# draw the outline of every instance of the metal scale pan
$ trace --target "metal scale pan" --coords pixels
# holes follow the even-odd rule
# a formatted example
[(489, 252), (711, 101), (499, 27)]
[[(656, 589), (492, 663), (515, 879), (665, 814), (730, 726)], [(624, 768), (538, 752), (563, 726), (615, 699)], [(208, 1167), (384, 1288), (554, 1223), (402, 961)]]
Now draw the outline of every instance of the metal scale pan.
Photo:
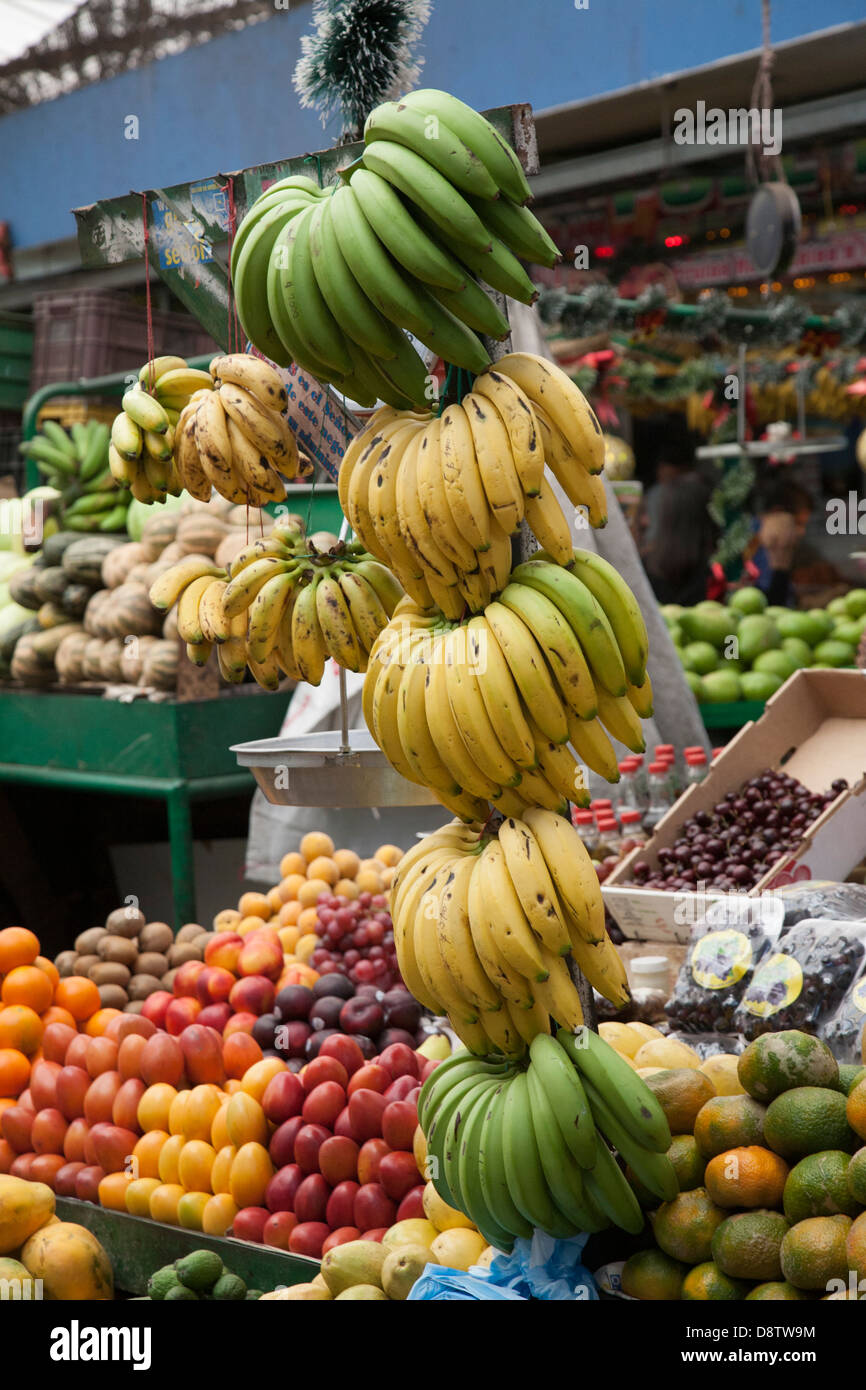
[(435, 805), (437, 800), (428, 789), (409, 782), (391, 767), (366, 728), (348, 730), (348, 738), (340, 731), (322, 731), (289, 739), (273, 738), (232, 746), (239, 765), (250, 769), (267, 800), (273, 804), (347, 809), (367, 807)]

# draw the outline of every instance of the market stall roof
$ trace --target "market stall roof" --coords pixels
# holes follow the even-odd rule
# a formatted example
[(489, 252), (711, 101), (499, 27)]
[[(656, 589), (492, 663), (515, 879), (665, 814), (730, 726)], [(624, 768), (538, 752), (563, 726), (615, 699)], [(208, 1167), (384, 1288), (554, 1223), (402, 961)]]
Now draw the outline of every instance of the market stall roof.
[[(695, 148), (674, 145), (669, 133), (677, 108), (695, 109), (698, 100), (722, 109), (748, 107), (760, 57), (760, 49), (704, 66), (666, 75), (598, 97), (553, 107), (534, 113), (542, 171), (532, 182), (536, 197), (550, 196), (588, 184), (616, 181), (623, 177), (695, 161)], [(774, 46), (773, 84), (775, 103), (784, 110), (785, 140), (846, 126), (862, 126), (866, 109), (862, 56), (866, 48), (866, 21), (841, 25)], [(628, 145), (641, 154), (634, 170), (625, 170), (618, 161), (600, 158), (601, 152), (621, 150)], [(730, 154), (730, 146), (700, 147), (700, 158)]]

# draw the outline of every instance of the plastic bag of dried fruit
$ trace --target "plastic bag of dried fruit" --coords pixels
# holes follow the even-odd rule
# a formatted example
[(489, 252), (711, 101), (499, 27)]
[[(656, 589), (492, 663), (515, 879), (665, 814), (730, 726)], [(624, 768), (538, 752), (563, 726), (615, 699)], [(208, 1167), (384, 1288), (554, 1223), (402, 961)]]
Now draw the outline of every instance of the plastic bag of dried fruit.
[(734, 1015), (734, 1025), (749, 1041), (766, 1032), (795, 1029), (815, 1034), (835, 1012), (866, 962), (866, 922), (806, 919), (783, 929), (774, 948), (765, 954), (743, 993)]
[(715, 900), (707, 909), (705, 916), (693, 927), (686, 957), (665, 1010), (672, 1024), (684, 1033), (729, 1033), (735, 1031), (734, 1016), (744, 992), (753, 977), (757, 964), (779, 935), (783, 919), (783, 909), (773, 893), (757, 896), (734, 895)]
[(836, 921), (866, 921), (866, 886), (853, 883), (808, 879), (793, 882), (775, 888), (774, 892), (783, 904), (784, 912), (784, 924), (786, 928), (806, 919)]

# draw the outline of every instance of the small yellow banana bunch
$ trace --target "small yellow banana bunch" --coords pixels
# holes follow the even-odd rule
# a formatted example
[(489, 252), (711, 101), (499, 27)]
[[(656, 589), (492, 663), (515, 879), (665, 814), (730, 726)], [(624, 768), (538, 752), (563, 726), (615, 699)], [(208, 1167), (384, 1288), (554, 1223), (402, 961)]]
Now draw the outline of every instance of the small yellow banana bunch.
[(525, 519), (540, 543), (560, 565), (570, 562), (572, 531), (545, 474), (546, 463), (574, 506), (593, 528), (607, 524), (606, 497), (600, 475), (604, 465), (604, 437), (589, 403), (568, 376), (552, 363), (531, 354), (511, 352), (475, 379), (473, 390), (438, 416), (382, 408), (346, 451), (340, 471), (339, 494), (343, 511), (366, 548), (394, 570), (407, 592), (424, 608), (436, 604), (449, 619), (480, 610), (507, 584), (511, 566), (511, 537)]
[(415, 998), (436, 1013), (446, 1013), (457, 1034), (471, 1051), (483, 1055), (495, 1050), (518, 1058), (536, 1035), (550, 1032), (549, 1015), (570, 1031), (583, 1023), (580, 1001), (567, 966), (571, 957), (598, 991), (619, 1006), (630, 998), (624, 966), (605, 928), (604, 907), (595, 868), (570, 820), (548, 810), (533, 808), (522, 817), (507, 817), (496, 826), (453, 822), (418, 843), (401, 860), (391, 887), (390, 907), (397, 955), (403, 978)]
[(243, 680), (247, 667), (261, 687), (275, 691), (284, 675), (313, 684), (320, 683), (329, 656), (349, 670), (365, 671), (370, 651), (403, 594), (392, 574), (354, 543), (348, 546), (336, 540), (324, 551), (287, 521), (277, 523), (271, 535), (251, 543), (222, 571), (205, 556), (189, 555), (158, 577), (150, 591), (151, 602), (163, 612), (177, 604), (178, 635), (187, 643), (187, 655), (197, 665), (205, 665), (215, 645), (222, 678), (233, 683)]
[(234, 354), (213, 359), (204, 389), (195, 392), (180, 413), (174, 439), (174, 462), (181, 485), (193, 496), (202, 501), (209, 500), (212, 488), (232, 503), (261, 506), (269, 501), (280, 502), (286, 495), (284, 478), (295, 479), (302, 467), (297, 442), (284, 414), (288, 398), (277, 373), (269, 364), (248, 354)]
[(164, 501), (168, 493), (178, 494), (182, 488), (173, 457), (175, 436), (181, 412), (193, 393), (204, 386), (211, 387), (212, 383), (208, 373), (188, 366), (184, 359), (176, 356), (162, 356), (149, 361), (140, 369), (138, 381), (123, 395), (122, 408), (112, 424), (109, 451), (109, 464), (112, 475), (119, 484), (129, 488), (136, 499), (146, 503)]
[(390, 763), (408, 780), (429, 788), (444, 805), (466, 821), (486, 820), (490, 803), (507, 816), (520, 816), (533, 805), (567, 815), (568, 803), (589, 804), (588, 780), (584, 764), (611, 783), (619, 780), (617, 756), (609, 735), (639, 753), (645, 746), (640, 720), (652, 712), (652, 690), (646, 670), (647, 634), (638, 605), (619, 573), (596, 553), (574, 550), (567, 569), (541, 551), (512, 571), (498, 599), (462, 623), (448, 620), (436, 609), (421, 609), (409, 596), (402, 600), (371, 652), (363, 694), (365, 722)]

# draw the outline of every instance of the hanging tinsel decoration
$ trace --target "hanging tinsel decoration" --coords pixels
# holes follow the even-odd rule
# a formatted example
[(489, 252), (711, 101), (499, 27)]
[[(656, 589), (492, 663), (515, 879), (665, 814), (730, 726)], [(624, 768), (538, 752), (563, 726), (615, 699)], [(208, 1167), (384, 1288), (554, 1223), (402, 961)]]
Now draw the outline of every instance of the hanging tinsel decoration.
[(314, 31), (301, 39), (301, 57), (295, 68), (293, 80), (302, 106), (318, 108), (323, 124), (338, 114), (343, 123), (343, 144), (360, 139), (366, 118), (375, 105), (398, 97), (416, 85), (423, 60), (412, 55), (430, 15), (430, 0), (314, 0), (312, 11)]

